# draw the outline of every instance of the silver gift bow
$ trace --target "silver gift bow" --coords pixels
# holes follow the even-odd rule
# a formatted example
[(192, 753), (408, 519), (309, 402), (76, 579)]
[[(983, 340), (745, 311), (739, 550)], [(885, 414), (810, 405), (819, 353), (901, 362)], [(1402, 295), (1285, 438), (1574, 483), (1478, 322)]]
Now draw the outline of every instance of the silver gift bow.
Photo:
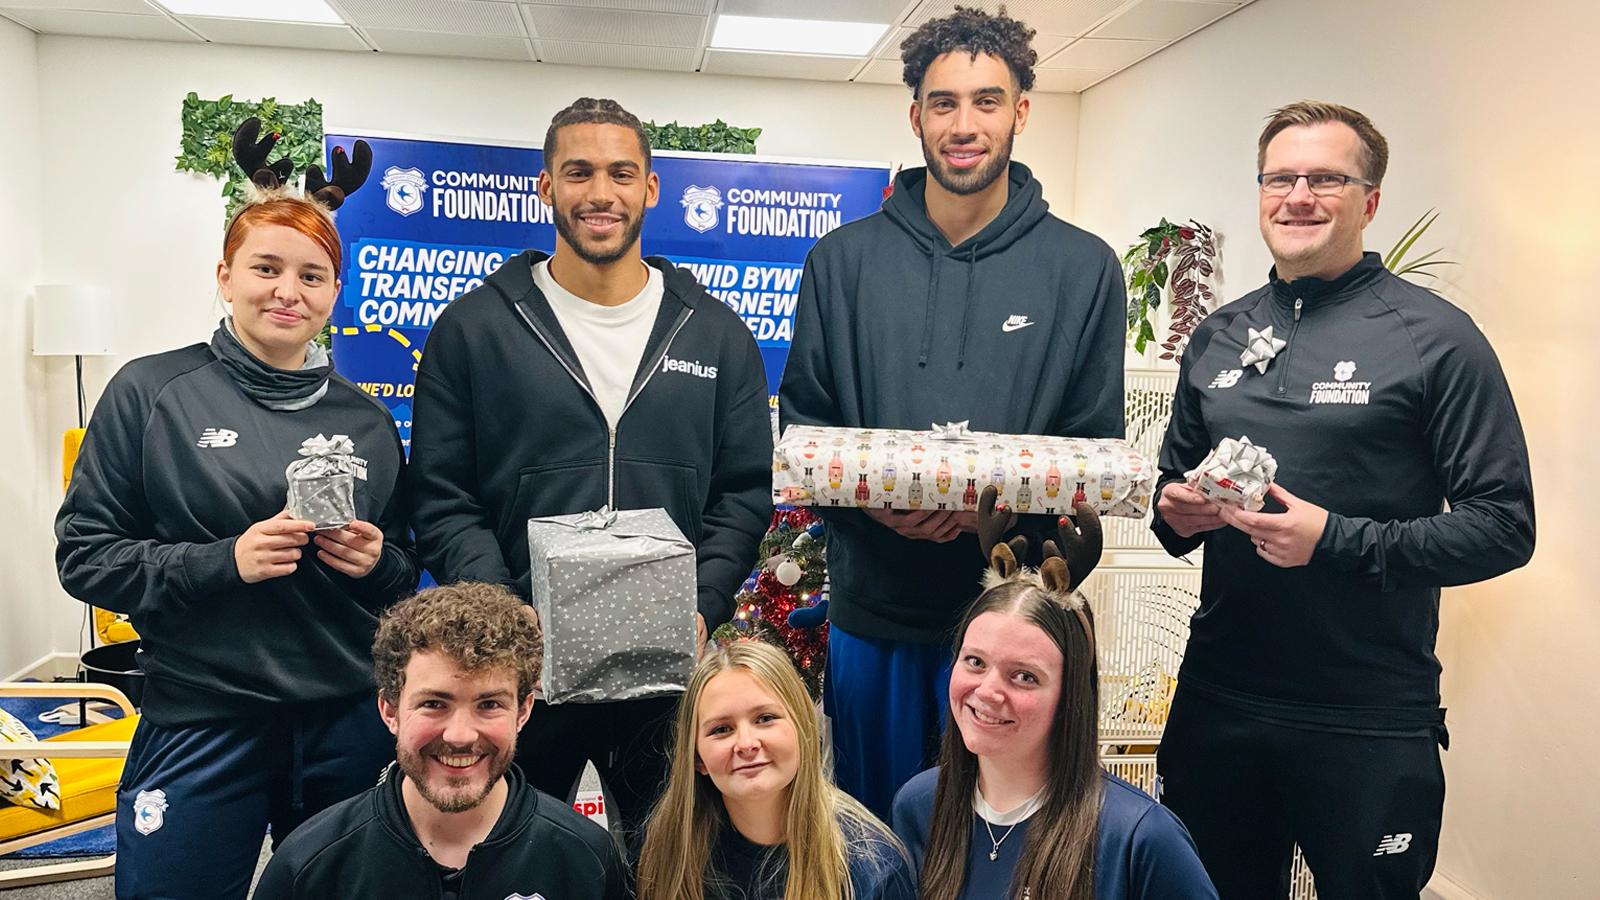
[(598, 510), (586, 511), (578, 515), (572, 526), (581, 531), (589, 531), (604, 530), (615, 524), (618, 518), (617, 513), (606, 506)]
[(298, 451), (300, 455), (313, 458), (325, 458), (337, 456), (348, 456), (354, 453), (353, 441), (346, 435), (336, 434), (329, 438), (319, 434), (314, 437), (306, 439)]
[(1247, 329), (1247, 341), (1246, 348), (1241, 354), (1241, 365), (1254, 366), (1260, 374), (1264, 374), (1277, 353), (1287, 345), (1287, 341), (1273, 336), (1273, 329), (1270, 325), (1265, 329), (1258, 331), (1252, 328)]
[(1269, 484), (1276, 476), (1277, 462), (1268, 451), (1251, 443), (1246, 435), (1237, 441), (1224, 437), (1214, 452), (1211, 466), (1203, 467), (1209, 471), (1221, 468), (1222, 474), (1235, 481), (1246, 479)]
[(976, 440), (976, 435), (968, 428), (970, 420), (963, 420), (942, 425), (935, 423), (931, 426), (930, 438), (936, 440), (961, 441), (971, 441)]

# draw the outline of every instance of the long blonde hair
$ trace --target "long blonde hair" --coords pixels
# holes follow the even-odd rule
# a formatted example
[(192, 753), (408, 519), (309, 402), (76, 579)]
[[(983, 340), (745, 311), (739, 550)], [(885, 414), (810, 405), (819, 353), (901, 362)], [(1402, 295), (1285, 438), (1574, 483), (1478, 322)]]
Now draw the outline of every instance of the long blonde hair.
[(850, 844), (874, 838), (899, 849), (899, 843), (885, 826), (859, 803), (834, 786), (823, 762), (817, 716), (801, 679), (783, 650), (754, 640), (708, 650), (695, 669), (678, 711), (668, 785), (647, 823), (638, 869), (638, 900), (704, 900), (709, 859), (720, 829), (731, 828), (720, 793), (709, 777), (695, 771), (699, 700), (712, 677), (731, 670), (746, 670), (782, 703), (796, 730), (799, 747), (799, 767), (790, 788), (785, 835), (788, 861), (784, 897), (788, 900), (853, 900), (848, 864)]

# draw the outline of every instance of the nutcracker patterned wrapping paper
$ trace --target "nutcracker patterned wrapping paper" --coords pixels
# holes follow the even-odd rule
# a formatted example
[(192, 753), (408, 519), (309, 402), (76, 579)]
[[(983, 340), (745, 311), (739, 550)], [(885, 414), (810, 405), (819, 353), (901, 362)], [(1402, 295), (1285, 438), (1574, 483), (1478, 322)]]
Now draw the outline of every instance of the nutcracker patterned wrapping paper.
[(1141, 518), (1148, 512), (1156, 469), (1123, 441), (971, 432), (963, 421), (923, 431), (792, 425), (785, 431), (774, 452), (773, 494), (775, 502), (803, 506), (857, 506), (904, 510), (923, 509), (976, 510), (979, 495), (991, 483), (999, 489), (1001, 500), (1019, 513), (1054, 514), (1070, 512), (1076, 501), (1088, 502), (1099, 515)]
[(616, 701), (683, 692), (696, 659), (696, 581), (695, 550), (663, 508), (641, 510), (601, 511), (533, 519), (528, 522), (532, 595), (544, 633), (542, 687), (547, 703)]

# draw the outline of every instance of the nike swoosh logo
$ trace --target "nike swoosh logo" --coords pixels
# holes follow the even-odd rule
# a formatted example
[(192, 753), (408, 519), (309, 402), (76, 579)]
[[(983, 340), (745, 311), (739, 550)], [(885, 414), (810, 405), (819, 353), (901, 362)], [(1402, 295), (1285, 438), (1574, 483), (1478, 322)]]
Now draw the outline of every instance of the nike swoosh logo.
[(1003, 332), (1011, 332), (1036, 324), (1035, 322), (1027, 321), (1018, 323), (1008, 321), (1002, 325)]

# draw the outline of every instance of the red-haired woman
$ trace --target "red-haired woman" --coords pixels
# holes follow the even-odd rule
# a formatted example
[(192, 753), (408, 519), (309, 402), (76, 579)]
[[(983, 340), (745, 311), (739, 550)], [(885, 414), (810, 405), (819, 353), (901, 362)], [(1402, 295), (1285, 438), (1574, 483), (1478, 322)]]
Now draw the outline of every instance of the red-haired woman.
[[(358, 144), (354, 165), (336, 153), (331, 186), (314, 167), (306, 178), (314, 200), (277, 185), (289, 172), (262, 166), (273, 138), (258, 143), (249, 122), (236, 138), (236, 155), (264, 190), (229, 223), (217, 272), (218, 291), (231, 308), (210, 341), (131, 361), (114, 376), (94, 412), (56, 527), (58, 572), (68, 592), (85, 603), (128, 614), (142, 639), (139, 662), (147, 677), (142, 711), (117, 797), (118, 898), (245, 898), (269, 824), (275, 844), (309, 816), (370, 786), (394, 750), (374, 704), (369, 652), (379, 612), (414, 589), (419, 570), (407, 530), (402, 446), (389, 410), (333, 371), (327, 353), (313, 340), (329, 318), (338, 290), (342, 247), (330, 213), (364, 179), (371, 152)], [(286, 512), (287, 470), (311, 439), (346, 435), (352, 447), (354, 522), (323, 530)]]

